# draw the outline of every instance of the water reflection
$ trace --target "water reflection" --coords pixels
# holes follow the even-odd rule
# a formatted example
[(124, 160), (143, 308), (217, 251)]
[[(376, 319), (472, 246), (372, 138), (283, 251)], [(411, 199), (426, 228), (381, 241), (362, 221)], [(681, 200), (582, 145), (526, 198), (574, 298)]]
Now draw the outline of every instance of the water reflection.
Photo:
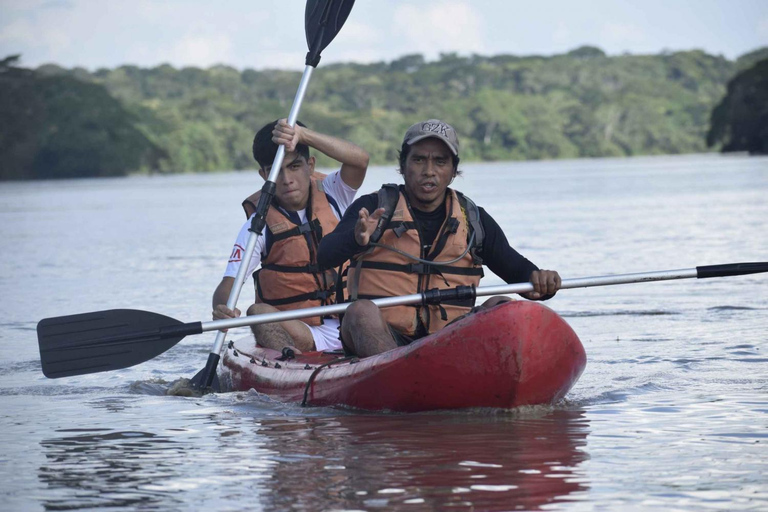
[(161, 493), (150, 489), (154, 479), (159, 474), (167, 476), (178, 471), (178, 461), (184, 457), (182, 447), (170, 439), (147, 432), (73, 429), (60, 432), (70, 435), (42, 441), (47, 462), (39, 468), (39, 480), (46, 484), (54, 498), (41, 501), (47, 511), (120, 507), (145, 508), (160, 505), (164, 508), (174, 508), (174, 498), (166, 493)]
[(548, 505), (575, 498), (572, 494), (587, 490), (588, 484), (577, 468), (589, 456), (583, 451), (590, 426), (582, 410), (538, 410), (528, 414), (464, 415), (340, 416), (332, 418), (289, 418), (260, 420), (257, 434), (267, 437), (265, 446), (277, 453), (271, 479), (263, 483), (267, 488), (262, 497), (268, 502), (266, 509), (285, 510), (290, 508), (306, 510), (363, 508), (424, 509), (536, 510)]
[[(232, 394), (208, 399), (163, 401), (164, 415), (151, 425), (142, 414), (138, 422), (127, 421), (122, 428), (61, 429), (40, 443), (46, 460), (38, 468), (38, 479), (47, 488), (40, 501), (46, 510), (109, 509), (144, 509), (185, 510), (206, 504), (214, 509), (249, 507), (254, 510), (444, 510), (537, 510), (584, 498), (589, 485), (581, 465), (588, 457), (585, 448), (590, 429), (585, 411), (573, 405), (565, 408), (533, 407), (512, 412), (484, 411), (403, 415), (358, 414), (326, 408), (306, 409), (280, 403), (242, 401)], [(128, 419), (128, 411), (139, 404), (147, 412), (151, 401), (132, 395), (123, 400), (103, 396), (91, 402), (95, 411), (106, 411), (113, 426), (115, 418)]]

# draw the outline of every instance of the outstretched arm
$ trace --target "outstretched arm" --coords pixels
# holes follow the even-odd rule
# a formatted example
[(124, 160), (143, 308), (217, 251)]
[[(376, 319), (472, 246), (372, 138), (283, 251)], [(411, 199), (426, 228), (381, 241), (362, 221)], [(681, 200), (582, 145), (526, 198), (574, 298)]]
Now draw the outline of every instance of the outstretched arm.
[[(353, 256), (366, 249), (370, 236), (368, 232), (368, 238), (361, 238), (362, 244), (358, 242), (358, 236), (364, 236), (368, 229), (364, 229), (368, 223), (372, 223), (371, 233), (375, 228), (375, 224), (383, 213), (383, 209), (377, 214), (377, 194), (373, 193), (360, 197), (352, 203), (333, 232), (323, 236), (320, 242), (318, 252), (318, 264), (324, 268), (334, 268), (345, 262)], [(368, 214), (365, 220), (361, 220), (360, 213), (363, 209), (367, 212), (373, 211), (376, 216), (374, 220)]]
[(273, 142), (285, 145), (287, 151), (294, 151), (297, 144), (302, 143), (319, 151), (329, 157), (341, 163), (340, 175), (345, 184), (354, 189), (358, 189), (363, 182), (369, 162), (369, 156), (367, 152), (353, 143), (325, 134), (320, 133), (298, 125), (292, 127), (288, 124), (286, 119), (280, 119), (273, 132)]

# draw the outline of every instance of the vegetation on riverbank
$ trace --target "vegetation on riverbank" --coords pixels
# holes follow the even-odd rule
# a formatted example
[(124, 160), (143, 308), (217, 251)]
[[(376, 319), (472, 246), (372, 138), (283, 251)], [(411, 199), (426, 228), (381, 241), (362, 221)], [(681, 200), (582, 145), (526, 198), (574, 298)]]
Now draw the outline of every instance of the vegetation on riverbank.
[(728, 84), (726, 95), (713, 111), (710, 130), (707, 135), (707, 142), (709, 146), (722, 145), (722, 151), (746, 151), (752, 154), (768, 154), (768, 59), (763, 59), (753, 66), (738, 74)]
[[(374, 164), (394, 164), (404, 130), (415, 121), (436, 116), (454, 125), (460, 135), (463, 161), (537, 159), (686, 153), (708, 151), (707, 143), (717, 148), (746, 150), (728, 138), (740, 129), (725, 128), (744, 115), (739, 103), (744, 87), (737, 74), (766, 65), (767, 47), (733, 60), (696, 51), (643, 55), (606, 56), (599, 48), (584, 47), (552, 57), (500, 55), (463, 57), (447, 53), (434, 62), (412, 54), (388, 63), (327, 65), (314, 75), (300, 118), (309, 126), (356, 142), (370, 152)], [(300, 76), (300, 72), (239, 70), (224, 66), (177, 69), (168, 65), (147, 69), (129, 66), (91, 72), (48, 65), (32, 70), (19, 67), (15, 56), (0, 61), (0, 179), (24, 179), (122, 175), (134, 172), (199, 172), (255, 168), (250, 152), (253, 133), (265, 123), (288, 114)], [(710, 118), (716, 106), (715, 121), (710, 132)], [(724, 99), (731, 79), (730, 99)]]

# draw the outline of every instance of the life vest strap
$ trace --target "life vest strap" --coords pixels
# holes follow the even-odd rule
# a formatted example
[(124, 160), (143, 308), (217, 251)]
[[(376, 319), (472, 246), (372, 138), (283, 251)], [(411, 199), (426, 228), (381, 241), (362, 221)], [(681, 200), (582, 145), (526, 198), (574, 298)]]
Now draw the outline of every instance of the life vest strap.
[(293, 228), (276, 234), (272, 233), (272, 237), (273, 243), (277, 242), (281, 240), (295, 236), (301, 236), (313, 232), (317, 234), (318, 239), (322, 238), (322, 227), (318, 219), (313, 219), (312, 221), (301, 224)]
[(267, 304), (275, 306), (281, 306), (293, 303), (306, 301), (309, 300), (318, 300), (322, 303), (328, 302), (328, 299), (332, 297), (335, 292), (335, 288), (332, 287), (327, 290), (317, 290), (310, 292), (281, 299), (265, 299), (260, 292), (259, 295), (261, 301)]
[(264, 269), (278, 272), (291, 273), (305, 273), (316, 274), (322, 272), (317, 264), (311, 264), (297, 267), (295, 266), (289, 266), (274, 264), (265, 264), (261, 266)]
[(409, 274), (434, 275), (440, 275), (447, 274), (475, 276), (473, 275), (485, 276), (482, 267), (478, 267), (462, 268), (438, 264), (413, 263), (405, 264), (401, 264), (363, 260), (361, 266), (363, 268), (378, 270), (404, 272)]
[(385, 229), (390, 229), (393, 231), (397, 238), (401, 238), (404, 233), (409, 230), (414, 230), (418, 229), (416, 223), (412, 221), (391, 221)]

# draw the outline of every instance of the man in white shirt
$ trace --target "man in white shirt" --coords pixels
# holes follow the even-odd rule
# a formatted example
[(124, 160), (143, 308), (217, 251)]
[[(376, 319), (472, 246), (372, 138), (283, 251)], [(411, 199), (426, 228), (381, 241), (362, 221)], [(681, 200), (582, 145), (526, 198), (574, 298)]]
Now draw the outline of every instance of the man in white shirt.
[[(291, 127), (284, 118), (264, 126), (256, 135), (253, 145), (253, 154), (260, 167), (259, 173), (266, 180), (279, 145), (285, 145), (285, 157), (276, 181), (275, 196), (267, 214), (267, 224), (257, 242), (247, 273), (254, 274), (257, 292), (257, 302), (248, 308), (247, 315), (253, 315), (320, 305), (332, 302), (335, 271), (317, 268), (316, 253), (320, 238), (332, 230), (353, 200), (366, 174), (369, 156), (363, 149), (349, 142), (310, 130), (299, 123)], [(337, 317), (323, 317), (252, 326), (258, 345), (279, 350), (287, 346), (299, 351), (341, 349)], [(227, 308), (226, 304), (242, 261), (251, 223), (249, 218), (240, 230), (222, 280), (214, 292), (212, 302), (214, 320), (240, 316), (240, 311)], [(308, 153), (311, 147), (340, 162), (341, 168), (325, 176), (314, 172), (315, 158)], [(257, 193), (242, 204), (251, 218), (259, 198)]]

